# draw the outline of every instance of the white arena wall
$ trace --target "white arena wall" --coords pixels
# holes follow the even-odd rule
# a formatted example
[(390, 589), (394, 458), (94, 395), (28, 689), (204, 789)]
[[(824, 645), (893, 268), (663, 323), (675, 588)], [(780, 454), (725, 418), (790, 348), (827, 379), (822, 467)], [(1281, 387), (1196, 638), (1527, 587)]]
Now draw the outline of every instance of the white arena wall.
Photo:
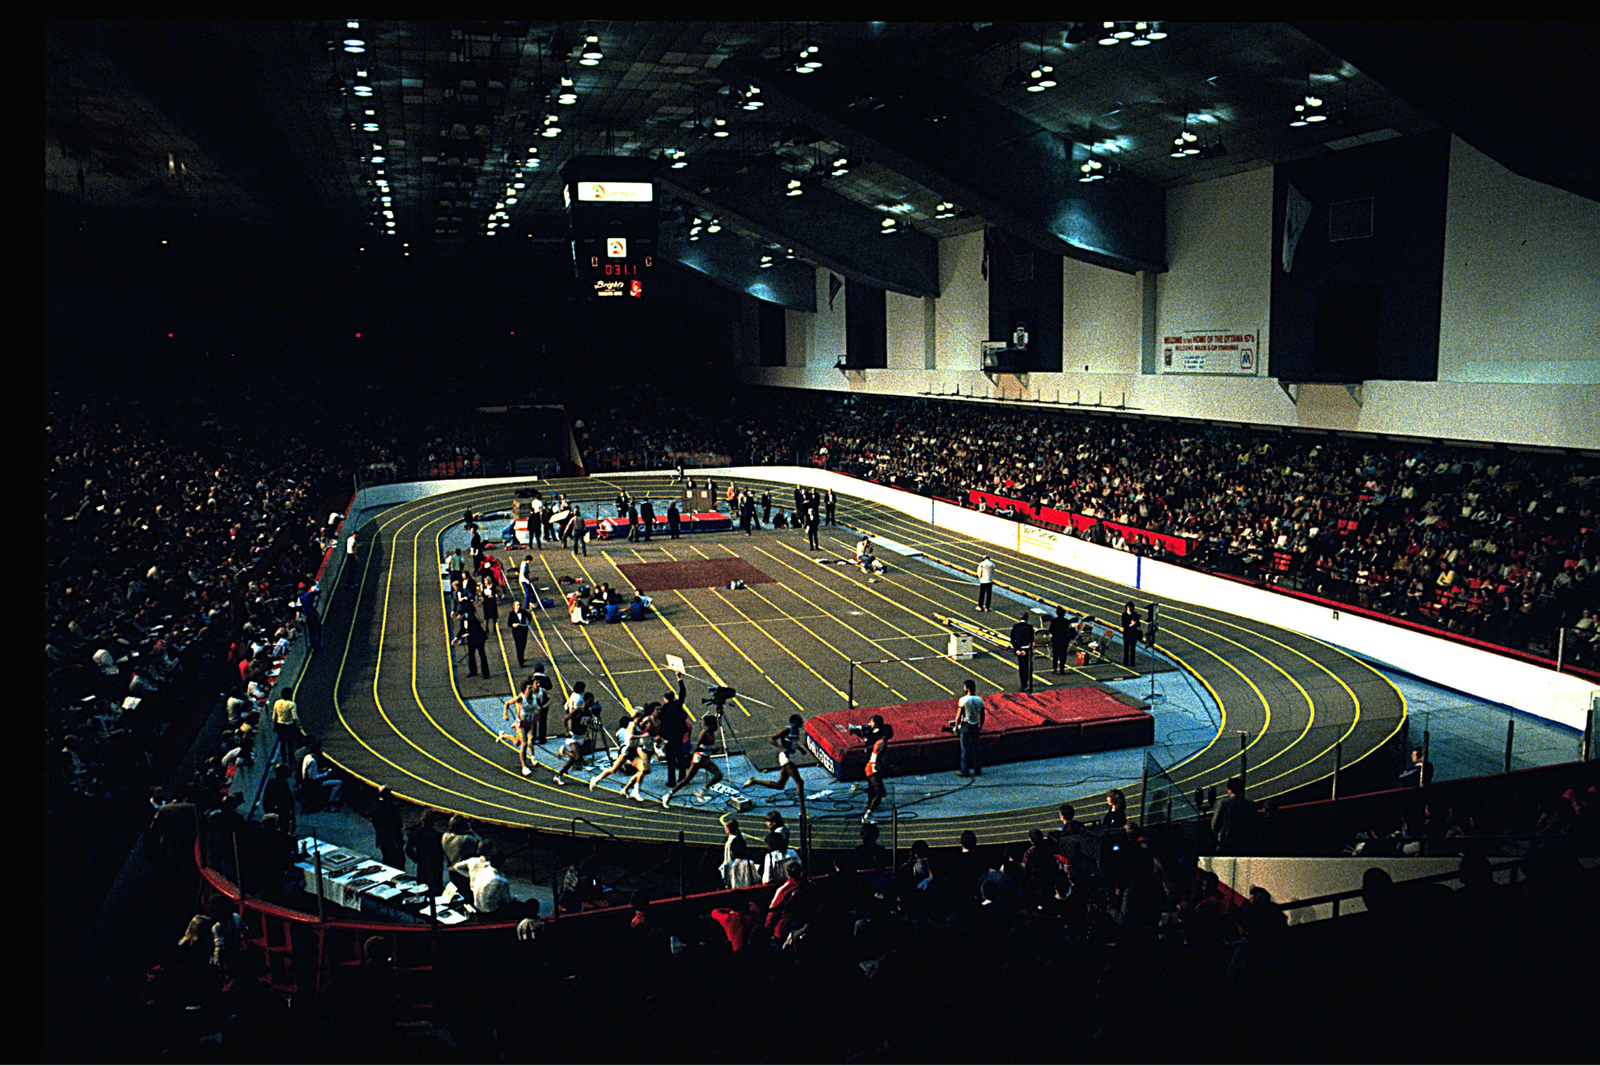
[(1399, 626), (1106, 547), (833, 472), (804, 467), (730, 467), (703, 471), (722, 478), (772, 480), (826, 489), (878, 503), (941, 528), (1129, 587), (1145, 594), (1253, 618), (1317, 639), (1431, 682), (1580, 730), (1600, 687), (1582, 679)]

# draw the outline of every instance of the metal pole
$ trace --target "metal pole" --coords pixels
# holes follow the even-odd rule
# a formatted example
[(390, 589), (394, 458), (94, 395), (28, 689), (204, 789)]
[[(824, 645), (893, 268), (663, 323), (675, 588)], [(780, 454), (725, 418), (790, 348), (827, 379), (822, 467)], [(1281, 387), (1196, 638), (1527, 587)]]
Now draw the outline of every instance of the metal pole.
[(1335, 749), (1335, 764), (1332, 778), (1330, 799), (1337, 800), (1339, 792), (1339, 780), (1342, 763), (1342, 742), (1336, 742)]
[(849, 666), (848, 699), (848, 709), (854, 709), (854, 675), (855, 663), (852, 659)]
[(1244, 731), (1239, 731), (1240, 747), (1240, 752), (1239, 756), (1240, 764), (1239, 776), (1242, 784), (1246, 783), (1248, 766), (1247, 748), (1248, 744), (1247, 739), (1247, 733)]
[(1504, 773), (1510, 773), (1512, 766), (1512, 760), (1514, 733), (1514, 719), (1508, 717), (1507, 722), (1504, 758)]
[(318, 918), (319, 927), (325, 921), (323, 869), (321, 859), (321, 852), (317, 845), (315, 836), (308, 838), (312, 841), (313, 853), (313, 861), (316, 879), (316, 891)]
[(811, 871), (811, 858), (810, 853), (808, 819), (804, 781), (797, 781), (797, 790), (799, 809), (800, 831), (800, 848), (802, 859), (802, 864), (809, 877)]
[(1561, 672), (1563, 668), (1564, 650), (1565, 626), (1558, 626), (1557, 654), (1556, 665), (1556, 671)]
[(1140, 805), (1140, 821), (1141, 825), (1147, 824), (1148, 785), (1149, 779), (1149, 759), (1147, 755), (1143, 764), (1141, 780)]
[(1581, 751), (1581, 761), (1589, 762), (1592, 756), (1595, 720), (1595, 711), (1596, 703), (1592, 699), (1590, 708), (1586, 716), (1585, 727), (1582, 738)]
[(892, 843), (892, 857), (891, 868), (898, 868), (898, 803), (891, 799)]

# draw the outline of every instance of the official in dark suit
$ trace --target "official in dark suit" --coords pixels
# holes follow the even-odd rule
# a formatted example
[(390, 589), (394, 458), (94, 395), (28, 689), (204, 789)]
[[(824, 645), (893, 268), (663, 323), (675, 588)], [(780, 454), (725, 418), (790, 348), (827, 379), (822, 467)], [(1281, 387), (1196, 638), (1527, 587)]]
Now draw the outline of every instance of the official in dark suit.
[(1032, 693), (1033, 689), (1032, 678), (1032, 657), (1036, 632), (1025, 613), (1010, 630), (1010, 645), (1017, 657), (1019, 676), (1019, 691)]
[(651, 537), (655, 515), (653, 505), (650, 500), (646, 499), (639, 506), (638, 513), (640, 525), (639, 534), (644, 541), (649, 541)]
[(1135, 658), (1137, 646), (1142, 633), (1138, 610), (1133, 602), (1128, 600), (1121, 617), (1121, 624), (1123, 651), (1123, 663), (1126, 668), (1135, 669)]
[(1074, 624), (1067, 618), (1064, 607), (1057, 606), (1055, 617), (1050, 620), (1049, 631), (1052, 653), (1052, 673), (1059, 674), (1064, 672), (1072, 641), (1076, 633)]
[(519, 668), (525, 666), (525, 653), (532, 619), (529, 610), (520, 602), (514, 601), (507, 619), (515, 644)]

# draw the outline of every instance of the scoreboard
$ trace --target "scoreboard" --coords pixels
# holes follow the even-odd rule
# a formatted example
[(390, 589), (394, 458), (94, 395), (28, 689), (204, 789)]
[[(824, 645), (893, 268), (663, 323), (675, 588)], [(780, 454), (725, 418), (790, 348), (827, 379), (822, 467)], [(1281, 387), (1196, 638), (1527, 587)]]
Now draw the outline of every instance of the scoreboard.
[(564, 202), (570, 225), (575, 274), (581, 288), (595, 298), (642, 298), (652, 287), (657, 249), (657, 208), (654, 182), (650, 180), (652, 164), (647, 160), (619, 157), (577, 157), (562, 168)]

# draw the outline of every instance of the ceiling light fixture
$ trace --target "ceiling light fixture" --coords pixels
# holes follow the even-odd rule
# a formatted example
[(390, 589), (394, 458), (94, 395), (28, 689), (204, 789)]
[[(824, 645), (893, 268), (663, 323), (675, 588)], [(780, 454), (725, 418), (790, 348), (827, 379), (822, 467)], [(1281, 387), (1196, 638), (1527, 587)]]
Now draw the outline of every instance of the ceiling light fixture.
[(576, 104), (578, 97), (576, 93), (573, 80), (563, 75), (561, 79), (557, 100), (559, 104), (568, 106)]
[(595, 66), (604, 58), (599, 46), (599, 38), (595, 35), (588, 35), (584, 46), (581, 52), (579, 61), (580, 65)]
[(1174, 158), (1178, 158), (1199, 153), (1198, 136), (1188, 128), (1188, 117), (1186, 115), (1179, 135), (1173, 140), (1174, 148), (1169, 155)]
[(820, 46), (813, 40), (802, 41), (798, 48), (798, 58), (793, 69), (796, 73), (809, 74), (821, 69), (823, 65), (822, 61), (817, 57), (820, 52)]
[(1027, 74), (1025, 91), (1033, 93), (1041, 92), (1054, 87), (1057, 83), (1053, 76), (1053, 67), (1043, 61), (1045, 52), (1045, 37), (1044, 32), (1041, 28), (1041, 36), (1039, 44), (1039, 59), (1035, 66)]
[(1293, 115), (1289, 124), (1293, 128), (1326, 121), (1328, 117), (1324, 99), (1312, 87), (1310, 73), (1306, 81), (1306, 89), (1301, 102), (1296, 103)]

